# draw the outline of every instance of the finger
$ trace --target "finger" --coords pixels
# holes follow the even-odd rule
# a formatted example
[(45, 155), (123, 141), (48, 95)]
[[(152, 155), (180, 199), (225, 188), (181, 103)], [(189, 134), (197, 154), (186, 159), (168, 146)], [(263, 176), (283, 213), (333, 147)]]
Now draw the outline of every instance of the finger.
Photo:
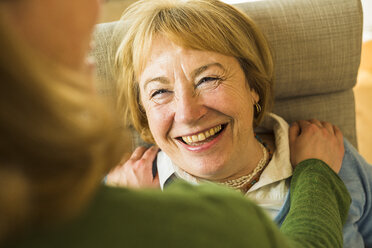
[(339, 143), (343, 145), (343, 135), (341, 131), (337, 126), (333, 125), (333, 129), (337, 139), (339, 142)]
[(297, 137), (299, 136), (300, 132), (300, 127), (298, 123), (297, 122), (293, 122), (290, 127), (289, 130), (289, 139), (290, 143), (294, 143)]
[(138, 146), (132, 154), (130, 158), (130, 160), (138, 160), (142, 157), (144, 153), (147, 149), (146, 147), (142, 146), (139, 147)]
[(319, 120), (315, 119), (310, 119), (309, 122), (316, 125), (321, 128), (323, 127), (322, 124)]
[(329, 133), (334, 134), (335, 134), (334, 129), (332, 124), (328, 122), (322, 121), (321, 123), (323, 127), (327, 129)]
[(157, 146), (151, 146), (150, 148), (146, 150), (142, 157), (142, 158), (146, 160), (150, 160), (153, 161), (156, 156), (157, 153), (159, 149)]
[(297, 121), (297, 122), (300, 128), (300, 130), (303, 129), (311, 124), (309, 121), (305, 120), (301, 120)]

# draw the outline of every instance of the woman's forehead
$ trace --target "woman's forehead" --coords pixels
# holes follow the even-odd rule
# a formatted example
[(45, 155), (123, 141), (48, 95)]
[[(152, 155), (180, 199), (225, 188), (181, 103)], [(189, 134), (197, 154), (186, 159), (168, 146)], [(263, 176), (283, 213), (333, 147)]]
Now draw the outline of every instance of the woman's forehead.
[(211, 51), (191, 49), (189, 48), (181, 47), (171, 43), (159, 43), (155, 45), (150, 50), (144, 69), (145, 70), (148, 68), (155, 67), (159, 68), (166, 66), (172, 67), (179, 66), (183, 67), (185, 69), (189, 68), (194, 68), (213, 64), (217, 64), (221, 67), (229, 67), (233, 63), (234, 57)]
[(195, 62), (197, 65), (199, 61), (203, 63), (211, 63), (218, 62), (224, 65), (224, 61), (229, 61), (234, 58), (233, 56), (225, 55), (221, 53), (204, 49), (196, 49), (190, 46), (185, 45), (178, 42), (174, 42), (167, 37), (163, 35), (157, 35), (152, 41), (151, 45), (149, 46), (146, 54), (143, 55), (147, 58), (145, 59), (146, 64), (150, 64), (154, 62), (161, 62), (168, 59), (170, 60), (181, 59), (177, 62), (191, 61), (189, 60), (196, 60)]
[(179, 77), (185, 77), (190, 80), (206, 73), (212, 73), (216, 75), (235, 73), (240, 71), (240, 67), (238, 61), (233, 57), (220, 54), (208, 51), (201, 51), (189, 49), (179, 50), (176, 48), (174, 52), (170, 49), (164, 49), (162, 53), (155, 53), (154, 56), (149, 59), (149, 61), (142, 72), (138, 81), (143, 85), (147, 84), (146, 82), (156, 81), (160, 82), (172, 81)]

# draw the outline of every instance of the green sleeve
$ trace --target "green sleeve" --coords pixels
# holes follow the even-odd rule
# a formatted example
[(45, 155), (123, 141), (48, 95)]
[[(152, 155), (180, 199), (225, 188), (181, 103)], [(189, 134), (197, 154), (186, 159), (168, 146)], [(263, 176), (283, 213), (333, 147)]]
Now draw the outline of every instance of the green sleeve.
[(296, 167), (291, 181), (290, 194), (290, 201), (291, 205), (289, 213), (281, 227), (281, 231), (290, 239), (294, 247), (330, 247), (334, 248), (343, 246), (342, 228), (346, 220), (351, 199), (345, 186), (341, 180), (333, 170), (326, 164), (320, 160), (314, 159), (310, 159), (302, 162)]

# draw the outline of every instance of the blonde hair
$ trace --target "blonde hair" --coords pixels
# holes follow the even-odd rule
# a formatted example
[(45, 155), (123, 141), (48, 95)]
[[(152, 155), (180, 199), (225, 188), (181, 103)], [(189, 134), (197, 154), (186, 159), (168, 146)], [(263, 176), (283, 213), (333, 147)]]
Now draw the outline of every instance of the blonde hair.
[(106, 173), (119, 162), (123, 152), (122, 140), (119, 134), (118, 123), (99, 98), (92, 90), (92, 86), (85, 77), (60, 66), (36, 53), (21, 41), (6, 24), (0, 10), (0, 45), (2, 49), (0, 56), (0, 215), (0, 241), (6, 238), (29, 225), (41, 225), (60, 221), (77, 213), (88, 201)]
[(155, 35), (159, 34), (163, 35), (171, 41), (180, 46), (191, 49), (211, 51), (226, 55), (235, 57), (244, 71), (249, 86), (257, 92), (260, 98), (259, 103), (263, 110), (255, 114), (254, 125), (258, 125), (264, 115), (271, 107), (273, 99), (273, 63), (269, 47), (264, 36), (251, 19), (244, 13), (232, 6), (216, 0), (142, 0), (131, 5), (124, 13), (114, 35), (115, 39), (121, 38), (124, 28), (127, 28), (117, 51), (115, 60), (118, 80), (118, 107), (121, 108), (125, 123), (130, 122), (141, 135), (142, 139), (150, 143), (154, 143), (148, 124), (145, 112), (140, 103), (140, 93), (137, 80), (145, 65)]

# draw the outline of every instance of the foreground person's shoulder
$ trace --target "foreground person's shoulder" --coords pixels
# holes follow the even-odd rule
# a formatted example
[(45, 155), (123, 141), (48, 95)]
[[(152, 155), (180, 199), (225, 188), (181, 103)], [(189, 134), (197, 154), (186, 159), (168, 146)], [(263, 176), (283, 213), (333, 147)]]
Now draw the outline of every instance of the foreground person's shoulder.
[(11, 247), (90, 247), (188, 247), (275, 247), (288, 247), (286, 240), (272, 221), (265, 215), (261, 209), (246, 199), (239, 193), (214, 185), (205, 185), (195, 186), (180, 182), (176, 182), (165, 191), (155, 190), (138, 190), (101, 186), (97, 193), (85, 210), (76, 218), (55, 227), (34, 231), (13, 243)]
[[(116, 198), (114, 206), (122, 200), (126, 204), (120, 204), (122, 213), (117, 213), (111, 216), (117, 221), (120, 217), (124, 223), (120, 230), (129, 228), (125, 234), (135, 235), (134, 230), (153, 240), (152, 247), (157, 247), (155, 240), (162, 244), (162, 239), (167, 240), (167, 246), (172, 247), (236, 247), (240, 245), (246, 247), (271, 247), (275, 244), (281, 247), (288, 247), (285, 239), (279, 232), (278, 228), (259, 207), (244, 197), (239, 192), (220, 186), (212, 184), (193, 185), (180, 181), (168, 186), (165, 191), (151, 190), (105, 189), (116, 194), (123, 194), (123, 199)], [(140, 241), (129, 238), (126, 242), (146, 245), (146, 239)], [(109, 210), (110, 214), (115, 211)], [(113, 198), (108, 200), (112, 202)]]

